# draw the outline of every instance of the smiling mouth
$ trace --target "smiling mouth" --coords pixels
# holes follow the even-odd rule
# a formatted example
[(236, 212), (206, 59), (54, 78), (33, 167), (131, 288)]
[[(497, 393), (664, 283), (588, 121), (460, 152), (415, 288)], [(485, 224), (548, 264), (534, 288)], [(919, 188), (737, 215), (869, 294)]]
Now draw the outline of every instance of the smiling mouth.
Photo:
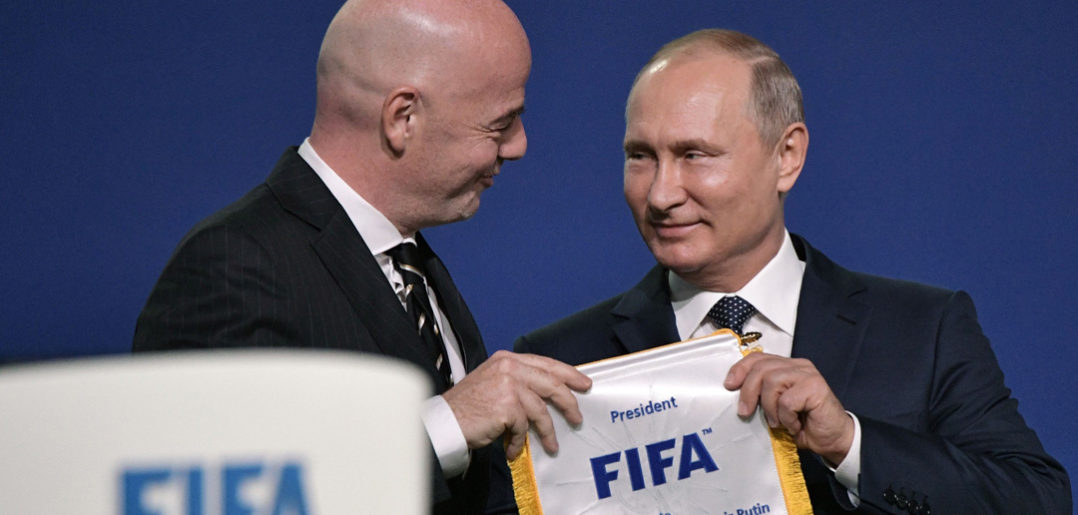
[(656, 233), (661, 238), (677, 238), (685, 235), (696, 227), (700, 222), (680, 223), (662, 223), (650, 222), (650, 224)]

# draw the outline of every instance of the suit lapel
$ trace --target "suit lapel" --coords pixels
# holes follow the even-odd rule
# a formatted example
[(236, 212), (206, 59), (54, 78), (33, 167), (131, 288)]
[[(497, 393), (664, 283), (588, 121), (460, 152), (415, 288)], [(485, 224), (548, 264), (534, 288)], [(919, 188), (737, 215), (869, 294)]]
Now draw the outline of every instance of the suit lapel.
[[(857, 300), (857, 295), (864, 290), (863, 284), (850, 272), (838, 266), (798, 236), (792, 235), (796, 251), (807, 262), (801, 290), (792, 356), (809, 359), (821, 373), (840, 400), (852, 376), (871, 314), (871, 308)], [(664, 269), (657, 265), (615, 305), (611, 312), (614, 317), (613, 332), (626, 352), (635, 352), (679, 340)]]
[[(382, 354), (411, 361), (426, 370), (434, 379), (436, 372), (425, 353), (414, 324), (401, 305), (375, 259), (343, 209), (315, 173), (292, 147), (286, 152), (266, 183), (285, 209), (319, 230), (310, 244), (355, 311), (358, 321), (366, 327), (372, 342)], [(359, 342), (342, 342), (347, 347), (365, 350)]]
[(801, 290), (792, 352), (792, 356), (811, 360), (838, 398), (843, 398), (856, 364), (871, 314), (871, 308), (855, 299), (865, 288), (852, 273), (835, 264), (800, 237), (793, 236), (795, 247), (799, 255), (805, 259), (806, 267)]
[(626, 352), (635, 352), (680, 340), (677, 330), (666, 280), (666, 270), (660, 266), (655, 266), (639, 283), (627, 292), (613, 309), (612, 313), (616, 319), (613, 326), (614, 333)]
[(401, 305), (376, 261), (350, 220), (342, 210), (311, 243), (315, 251), (352, 305), (363, 324), (368, 328), (375, 343), (383, 353), (412, 361), (426, 368), (433, 368), (422, 350), (423, 346), (413, 322)]

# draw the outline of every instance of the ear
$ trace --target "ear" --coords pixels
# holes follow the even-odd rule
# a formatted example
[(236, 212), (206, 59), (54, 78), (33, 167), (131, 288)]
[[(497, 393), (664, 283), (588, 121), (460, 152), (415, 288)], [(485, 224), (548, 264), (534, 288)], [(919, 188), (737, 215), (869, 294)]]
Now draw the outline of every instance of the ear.
[(397, 157), (403, 155), (409, 142), (415, 134), (418, 122), (417, 117), (421, 107), (421, 101), (420, 94), (417, 89), (411, 86), (403, 86), (393, 89), (385, 98), (381, 112), (381, 128), (384, 141), (389, 150)]
[(809, 141), (808, 131), (804, 123), (798, 122), (790, 125), (786, 128), (777, 146), (777, 154), (779, 173), (777, 186), (780, 196), (785, 196), (793, 187), (804, 165)]

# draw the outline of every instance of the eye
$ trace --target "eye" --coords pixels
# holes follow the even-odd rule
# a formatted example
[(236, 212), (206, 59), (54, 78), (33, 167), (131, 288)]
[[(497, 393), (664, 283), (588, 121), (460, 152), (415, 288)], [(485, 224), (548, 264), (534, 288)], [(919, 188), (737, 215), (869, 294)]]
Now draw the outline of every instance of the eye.
[(685, 160), (696, 160), (707, 156), (703, 153), (698, 151), (687, 151), (683, 156)]
[(652, 153), (648, 148), (637, 145), (629, 145), (624, 150), (626, 161), (637, 161), (649, 159), (654, 155)]
[(514, 123), (516, 119), (515, 117), (504, 122), (497, 124), (491, 128), (492, 130), (498, 132), (504, 132), (511, 128)]
[(496, 121), (488, 127), (489, 132), (504, 133), (512, 129), (520, 118), (521, 113), (514, 113)]

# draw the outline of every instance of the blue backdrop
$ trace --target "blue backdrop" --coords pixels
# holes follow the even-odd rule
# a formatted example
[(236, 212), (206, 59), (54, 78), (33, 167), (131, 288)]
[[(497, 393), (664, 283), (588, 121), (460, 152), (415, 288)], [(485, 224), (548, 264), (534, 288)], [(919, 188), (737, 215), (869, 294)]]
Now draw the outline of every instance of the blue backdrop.
[[(524, 119), (530, 142), (527, 158), (505, 167), (474, 220), (426, 231), (471, 305), (491, 350), (510, 347), (515, 336), (626, 289), (652, 264), (621, 197), (623, 105), (633, 75), (660, 44), (695, 29), (716, 26), (745, 31), (774, 46), (798, 76), (804, 91), (811, 142), (807, 165), (788, 203), (788, 226), (849, 268), (969, 290), (1022, 410), (1053, 454), (1078, 473), (1078, 451), (1071, 432), (1078, 423), (1073, 366), (1078, 363), (1078, 304), (1076, 178), (1078, 2), (1022, 2), (834, 2), (798, 5), (786, 2), (510, 0), (532, 40), (534, 64)], [(4, 162), (0, 238), (0, 362), (127, 352), (138, 312), (174, 246), (189, 227), (263, 180), (286, 145), (298, 144), (310, 129), (314, 102), (314, 63), (322, 34), (338, 5), (336, 1), (75, 2), (40, 0), (0, 5), (0, 143)]]

